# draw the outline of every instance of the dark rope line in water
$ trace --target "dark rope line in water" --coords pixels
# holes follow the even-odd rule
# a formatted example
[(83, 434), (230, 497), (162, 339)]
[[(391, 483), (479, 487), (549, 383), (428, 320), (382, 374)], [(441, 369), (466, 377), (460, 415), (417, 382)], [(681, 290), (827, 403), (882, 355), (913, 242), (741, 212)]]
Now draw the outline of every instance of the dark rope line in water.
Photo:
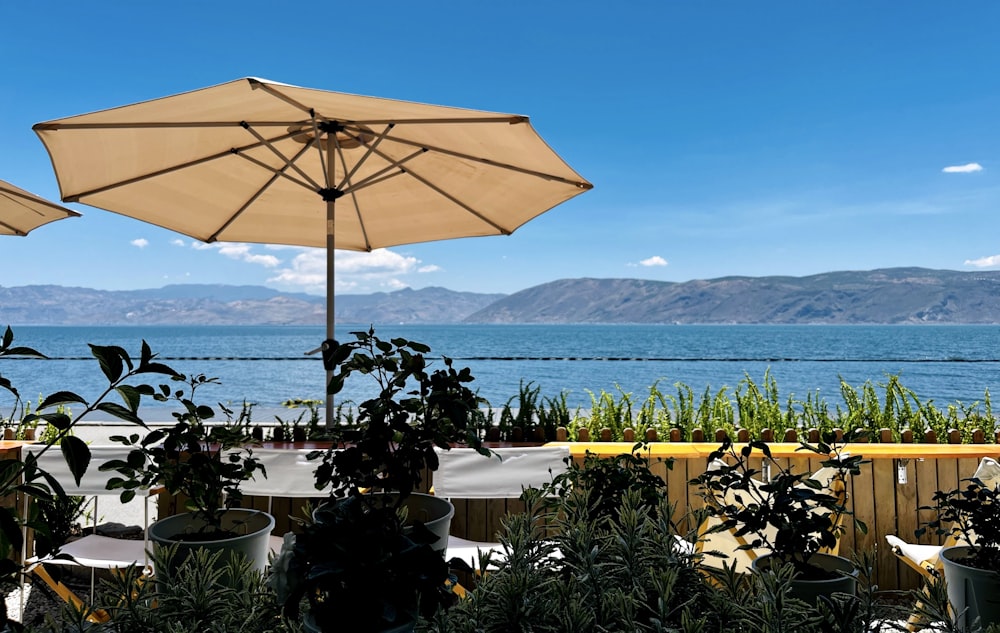
[[(775, 362), (864, 363), (999, 363), (1000, 359), (974, 359), (952, 358), (912, 359), (898, 358), (807, 358), (785, 357), (726, 357), (722, 358), (702, 357), (695, 358), (683, 357), (634, 357), (572, 356), (470, 356), (466, 357), (449, 357), (457, 361), (596, 361), (623, 362)], [(163, 356), (156, 359), (162, 361), (315, 361), (322, 359), (314, 356), (271, 357), (251, 356)], [(45, 359), (18, 357), (8, 357), (3, 360), (22, 360), (79, 361), (92, 361), (95, 357), (85, 356), (73, 356), (71, 357), (49, 357)]]

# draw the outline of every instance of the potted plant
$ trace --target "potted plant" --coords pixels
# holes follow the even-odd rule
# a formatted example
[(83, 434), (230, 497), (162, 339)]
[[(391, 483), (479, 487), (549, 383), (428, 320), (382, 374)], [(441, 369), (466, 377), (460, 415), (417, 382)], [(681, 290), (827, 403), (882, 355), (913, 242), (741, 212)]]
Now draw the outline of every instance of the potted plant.
[(150, 526), (149, 537), (158, 546), (178, 544), (183, 557), (193, 548), (237, 552), (247, 557), (255, 569), (263, 571), (267, 563), (268, 537), (276, 522), (272, 516), (264, 512), (239, 508), (242, 497), (239, 484), (258, 474), (266, 476), (263, 468), (253, 457), (248, 419), (243, 414), (234, 421), (232, 411), (220, 404), (227, 421), (220, 425), (207, 424), (215, 415), (213, 408), (194, 403), (195, 393), (200, 386), (218, 381), (203, 375), (192, 376), (174, 375), (174, 380), (186, 383), (186, 389), (171, 390), (168, 385), (161, 385), (154, 398), (160, 402), (175, 401), (180, 403), (181, 411), (172, 413), (177, 422), (171, 427), (153, 430), (145, 435), (113, 436), (111, 440), (131, 447), (127, 460), (110, 460), (99, 467), (102, 471), (115, 470), (123, 476), (109, 480), (109, 489), (120, 489), (122, 503), (130, 501), (138, 490), (162, 485), (168, 494), (184, 496), (188, 512), (160, 519)]
[[(617, 512), (625, 495), (633, 492), (639, 495), (642, 511), (657, 519), (662, 499), (666, 497), (667, 482), (650, 470), (650, 459), (641, 453), (649, 448), (645, 442), (639, 442), (633, 445), (630, 452), (604, 457), (587, 451), (581, 464), (567, 457), (567, 470), (555, 475), (550, 483), (543, 486), (544, 496), (552, 507), (559, 509), (565, 503), (565, 499), (576, 490), (587, 490), (588, 516), (593, 522), (606, 521), (617, 523), (622, 519)], [(673, 468), (674, 459), (661, 460), (669, 470)]]
[(978, 619), (984, 629), (1000, 621), (1000, 560), (1000, 484), (992, 487), (976, 477), (963, 480), (967, 486), (947, 491), (936, 491), (933, 498), (934, 505), (921, 507), (922, 510), (934, 510), (937, 516), (916, 530), (918, 538), (932, 529), (935, 534), (945, 537), (946, 546), (941, 550), (939, 557), (943, 565), (948, 597), (956, 622), (962, 630)]
[[(41, 502), (66, 503), (68, 498), (58, 481), (38, 467), (37, 456), (48, 450), (59, 450), (78, 483), (90, 466), (91, 451), (85, 442), (72, 433), (80, 419), (97, 411), (129, 423), (142, 424), (139, 409), (142, 399), (154, 393), (153, 386), (132, 382), (149, 375), (175, 376), (176, 372), (158, 360), (144, 340), (135, 360), (125, 349), (118, 346), (89, 345), (91, 353), (98, 363), (108, 384), (96, 398), (89, 400), (71, 391), (58, 391), (41, 399), (30, 413), (16, 386), (0, 373), (0, 404), (6, 407), (5, 397), (13, 398), (8, 420), (20, 419), (20, 425), (34, 426), (42, 422), (46, 430), (45, 445), (40, 452), (30, 453), (23, 459), (17, 457), (0, 459), (0, 498), (13, 498), (17, 494), (26, 494)], [(24, 571), (16, 559), (23, 544), (23, 519), (15, 505), (0, 504), (0, 581), (16, 582)], [(13, 331), (8, 326), (0, 337), (0, 357), (47, 358), (33, 348), (15, 345)], [(21, 624), (8, 620), (5, 605), (0, 601), (0, 631), (22, 630)], [(82, 412), (72, 417), (68, 405), (81, 405)], [(112, 394), (121, 401), (113, 401)]]
[[(829, 457), (821, 463), (831, 476), (829, 486), (805, 473), (796, 473), (773, 458), (767, 442), (753, 440), (737, 451), (728, 438), (708, 457), (712, 467), (690, 483), (698, 485), (709, 512), (720, 520), (712, 531), (728, 530), (741, 542), (739, 549), (766, 553), (753, 559), (753, 569), (765, 572), (778, 566), (792, 566), (796, 576), (792, 584), (795, 596), (814, 604), (820, 595), (828, 596), (835, 592), (854, 594), (856, 570), (849, 559), (820, 552), (835, 546), (844, 528), (842, 520), (851, 514), (845, 503), (846, 495), (842, 492), (845, 478), (860, 473), (861, 456), (849, 456), (843, 453), (843, 444), (832, 443), (832, 436), (814, 446), (803, 442), (798, 449)], [(769, 481), (759, 481), (760, 470), (751, 467), (750, 459), (754, 450), (758, 450), (772, 475)], [(859, 530), (868, 530), (863, 522), (854, 520)]]
[(358, 404), (356, 417), (329, 427), (334, 446), (321, 454), (316, 474), (317, 488), (329, 491), (329, 498), (307, 518), (302, 533), (286, 546), (275, 567), (288, 614), (297, 615), (301, 599), (307, 599), (306, 630), (411, 631), (419, 615), (429, 616), (456, 598), (447, 585), (449, 572), (443, 554), (454, 509), (448, 501), (417, 492), (427, 472), (438, 467), (434, 448), (462, 444), (483, 450), (473, 421), (481, 400), (466, 385), (474, 379), (467, 368), (456, 371), (450, 358), (443, 358), (443, 366), (432, 371), (427, 360), (428, 346), (400, 338), (383, 341), (371, 330), (353, 333), (354, 340), (342, 344), (329, 340), (324, 360), (333, 372), (328, 391), (331, 396), (338, 393), (352, 374), (372, 378), (378, 394)]

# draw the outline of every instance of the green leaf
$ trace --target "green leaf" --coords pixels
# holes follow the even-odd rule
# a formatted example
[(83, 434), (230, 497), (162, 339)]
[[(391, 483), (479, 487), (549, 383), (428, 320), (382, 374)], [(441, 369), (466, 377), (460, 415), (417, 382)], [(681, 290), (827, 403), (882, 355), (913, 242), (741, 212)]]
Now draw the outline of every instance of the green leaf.
[(128, 356), (123, 348), (116, 346), (101, 346), (89, 344), (92, 354), (98, 360), (102, 370), (109, 382), (114, 383), (121, 379), (124, 369), (123, 358), (128, 360)]
[(87, 401), (79, 395), (69, 391), (60, 391), (46, 397), (38, 407), (39, 410), (48, 408), (54, 406), (69, 404), (79, 404), (88, 405)]
[(119, 385), (116, 389), (117, 392), (122, 399), (127, 409), (133, 412), (136, 412), (141, 402), (142, 395), (136, 388), (129, 385)]
[(178, 377), (182, 375), (166, 364), (155, 362), (151, 362), (149, 363), (143, 363), (136, 369), (136, 373), (151, 373), (167, 375), (173, 377)]
[(25, 347), (14, 347), (12, 348), (6, 349), (5, 354), (10, 355), (25, 356), (46, 359), (49, 357), (31, 348)]
[(89, 465), (91, 458), (91, 451), (84, 441), (75, 436), (69, 435), (61, 439), (60, 448), (68, 466), (74, 478), (78, 486)]
[(110, 460), (104, 463), (99, 466), (99, 471), (105, 472), (118, 470), (120, 468), (126, 468), (130, 466), (126, 461), (119, 459), (114, 460)]
[(115, 416), (120, 419), (138, 424), (144, 424), (142, 420), (135, 413), (116, 403), (107, 402), (103, 402), (97, 405), (96, 410), (98, 410)]
[(64, 431), (72, 426), (72, 419), (67, 415), (63, 413), (52, 413), (50, 414), (44, 414), (39, 417), (59, 430)]
[(11, 546), (14, 551), (19, 552), (23, 542), (23, 537), (19, 523), (11, 508), (5, 507), (0, 507), (0, 531), (3, 535), (5, 540), (9, 541)]

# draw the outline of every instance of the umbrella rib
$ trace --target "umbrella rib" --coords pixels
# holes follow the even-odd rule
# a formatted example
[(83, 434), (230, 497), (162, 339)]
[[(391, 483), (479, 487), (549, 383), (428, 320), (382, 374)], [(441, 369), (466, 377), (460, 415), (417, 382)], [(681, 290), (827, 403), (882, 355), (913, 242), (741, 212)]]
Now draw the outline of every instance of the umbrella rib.
[(559, 176), (495, 161), (488, 159), (444, 148), (410, 140), (394, 135), (390, 140), (399, 143), (458, 158), (465, 159), (495, 167), (528, 175), (572, 185), (581, 189), (589, 190), (594, 186), (588, 182), (569, 179)]
[(406, 119), (402, 118), (384, 119), (367, 119), (340, 121), (345, 124), (368, 125), (379, 125), (394, 124), (398, 125), (459, 124), (477, 124), (482, 123), (486, 124), (505, 123), (513, 125), (528, 122), (530, 118), (520, 115), (499, 115), (497, 116), (465, 117), (443, 118), (439, 117), (431, 118), (416, 118)]
[[(237, 155), (263, 168), (272, 172), (272, 176), (217, 230), (206, 241), (210, 242), (217, 241), (219, 235), (229, 227), (234, 222), (276, 181), (279, 176), (282, 176), (305, 188), (310, 189), (309, 185), (298, 180), (288, 175), (285, 170), (291, 163), (286, 163), (285, 169), (277, 170), (249, 156), (239, 154)], [(293, 162), (297, 160), (309, 149), (309, 145), (305, 145), (292, 159)]]
[[(393, 128), (395, 124), (390, 124), (385, 127), (373, 143), (364, 143), (363, 130), (359, 130), (355, 135), (351, 135), (354, 140), (366, 146), (366, 152), (355, 164), (348, 174), (346, 173), (338, 188), (343, 187), (348, 184), (353, 176), (366, 160), (373, 154), (380, 143), (386, 138), (388, 134)], [(345, 173), (347, 171), (345, 165)]]
[[(199, 121), (177, 122), (162, 122), (149, 121), (145, 122), (116, 122), (94, 123), (74, 123), (64, 122), (40, 123), (33, 126), (33, 130), (38, 131), (79, 130), (132, 129), (140, 128), (157, 129), (200, 128), (230, 128), (243, 122), (231, 121)], [(290, 124), (288, 120), (280, 121), (267, 121), (246, 121), (251, 125), (258, 127), (286, 127)]]
[[(231, 155), (244, 156), (242, 152), (260, 147), (262, 143), (253, 143), (237, 148), (232, 148), (203, 157), (123, 180), (86, 191), (67, 195), (62, 198), (66, 202), (79, 202), (85, 197), (101, 193), (163, 175), (172, 173), (196, 166)], [(293, 137), (297, 133), (291, 132), (268, 140), (272, 142)], [(229, 123), (229, 127), (239, 124)]]
[[(17, 204), (30, 211), (37, 214), (36, 211), (24, 203), (25, 199), (23, 195), (4, 186), (0, 180), (0, 192), (13, 203)], [(32, 202), (45, 206), (62, 213), (69, 217), (79, 217), (80, 213), (67, 209), (40, 197), (33, 197)]]
[(408, 170), (404, 171), (413, 178), (465, 210), (487, 224), (493, 227), (502, 235), (510, 235), (512, 231), (504, 228), (478, 212), (468, 205), (414, 172)]
[(263, 194), (265, 190), (273, 184), (281, 174), (277, 172), (272, 175), (270, 179), (249, 198), (236, 212), (231, 215), (227, 221), (207, 239), (205, 241), (210, 243), (218, 240), (218, 236), (237, 220), (242, 214), (248, 208)]
[[(346, 182), (342, 184), (347, 186), (342, 190), (346, 193), (354, 192), (361, 189), (383, 182), (386, 180), (409, 172), (401, 165), (424, 153), (423, 151), (418, 151), (397, 161), (390, 161), (393, 163), (388, 166), (352, 185)], [(381, 157), (390, 160), (386, 157), (378, 154)]]
[[(269, 165), (258, 159), (242, 153), (237, 152), (236, 155), (261, 168), (272, 173), (276, 176), (280, 176), (302, 187), (311, 191), (316, 191), (322, 187), (314, 182), (310, 178), (308, 182), (300, 180), (289, 174), (283, 169), (278, 169)], [(296, 157), (297, 158), (302, 155), (301, 150)], [(304, 148), (308, 149), (309, 145)]]
[(266, 139), (248, 124), (244, 122), (241, 125), (263, 145), (266, 147), (281, 160), (285, 163), (286, 168), (291, 168), (305, 180), (312, 184), (316, 189), (320, 188), (318, 184), (313, 181), (311, 177), (295, 164), (294, 160), (301, 156), (301, 152), (293, 159), (291, 160), (274, 147), (271, 142)]
[(7, 223), (0, 221), (0, 226), (10, 230), (15, 236), (26, 236), (27, 232), (24, 231)]
[(272, 96), (306, 113), (312, 114), (313, 110), (310, 108), (286, 95), (282, 92), (270, 84), (258, 80), (253, 78), (247, 78), (252, 89), (260, 89)]

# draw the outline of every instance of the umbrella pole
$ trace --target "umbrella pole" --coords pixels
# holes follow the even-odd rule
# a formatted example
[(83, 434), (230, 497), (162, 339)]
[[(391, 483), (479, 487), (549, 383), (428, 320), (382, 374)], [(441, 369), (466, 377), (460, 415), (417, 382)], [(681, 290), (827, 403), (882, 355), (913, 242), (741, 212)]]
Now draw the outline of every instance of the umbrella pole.
[[(326, 248), (327, 263), (326, 278), (327, 309), (326, 318), (326, 344), (331, 344), (334, 339), (334, 326), (335, 322), (334, 311), (335, 304), (334, 287), (335, 260), (334, 255), (334, 222), (335, 200), (330, 200), (326, 202), (327, 212), (327, 225)], [(326, 427), (331, 427), (334, 423), (334, 401), (333, 394), (326, 393)], [(327, 369), (325, 385), (329, 385), (333, 375), (333, 369)]]
[[(336, 145), (336, 134), (327, 132), (325, 140), (326, 144), (326, 184), (330, 195), (325, 196), (327, 217), (326, 226), (326, 257), (327, 261), (326, 280), (327, 309), (326, 318), (326, 344), (331, 344), (335, 337), (334, 333), (335, 317), (335, 297), (334, 293), (335, 285), (335, 229), (336, 171), (335, 167)], [(333, 394), (328, 392), (325, 399), (327, 428), (331, 428), (335, 422)], [(333, 368), (326, 370), (326, 387), (328, 391), (333, 375)]]

